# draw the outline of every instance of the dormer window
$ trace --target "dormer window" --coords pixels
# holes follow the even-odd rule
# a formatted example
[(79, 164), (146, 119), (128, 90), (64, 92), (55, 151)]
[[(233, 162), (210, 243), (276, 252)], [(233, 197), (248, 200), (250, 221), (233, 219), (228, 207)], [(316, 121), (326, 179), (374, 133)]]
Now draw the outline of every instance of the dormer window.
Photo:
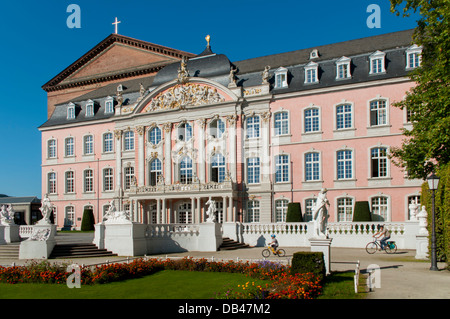
[(315, 49), (311, 51), (310, 54), (310, 60), (319, 58), (319, 53), (317, 49)]
[(421, 59), (422, 47), (420, 47), (414, 44), (413, 46), (409, 47), (406, 51), (406, 69), (413, 69), (419, 67), (421, 63)]
[(350, 66), (351, 59), (347, 57), (343, 56), (345, 57), (342, 57), (338, 60), (336, 62), (336, 78), (337, 80), (342, 79), (346, 79), (351, 77)]
[(377, 51), (374, 53), (369, 57), (370, 61), (370, 74), (379, 74), (384, 73), (386, 72), (385, 67), (385, 53), (380, 51)]
[(68, 105), (67, 112), (67, 119), (75, 119), (75, 104), (71, 103)]
[(106, 101), (105, 102), (105, 114), (110, 114), (114, 112), (114, 101), (112, 97), (108, 97)]
[(318, 64), (314, 62), (310, 62), (309, 64), (305, 66), (305, 83), (308, 84), (320, 82), (318, 80)]
[(94, 116), (94, 102), (91, 100), (89, 100), (86, 105), (86, 112), (85, 116), (87, 117), (91, 117)]
[(275, 72), (275, 88), (281, 88), (288, 87), (287, 78), (287, 69), (282, 67), (279, 67)]

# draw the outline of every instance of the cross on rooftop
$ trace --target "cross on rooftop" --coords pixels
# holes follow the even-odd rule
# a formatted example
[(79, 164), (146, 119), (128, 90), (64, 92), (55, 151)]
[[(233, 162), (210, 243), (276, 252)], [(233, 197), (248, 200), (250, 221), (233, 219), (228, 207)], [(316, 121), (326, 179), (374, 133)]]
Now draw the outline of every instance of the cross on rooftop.
[(118, 34), (118, 24), (122, 22), (120, 21), (119, 20), (118, 22), (117, 17), (115, 17), (115, 22), (111, 24), (115, 25), (115, 34)]

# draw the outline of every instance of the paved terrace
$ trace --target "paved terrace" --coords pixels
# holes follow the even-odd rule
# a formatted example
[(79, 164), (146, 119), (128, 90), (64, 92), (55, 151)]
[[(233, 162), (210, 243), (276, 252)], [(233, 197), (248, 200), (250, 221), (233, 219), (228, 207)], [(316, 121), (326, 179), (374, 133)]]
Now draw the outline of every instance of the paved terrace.
[[(438, 263), (439, 271), (429, 271), (430, 261), (419, 261), (414, 258), (415, 250), (398, 250), (396, 254), (389, 255), (384, 252), (378, 252), (372, 255), (367, 254), (364, 249), (354, 248), (335, 248), (331, 247), (331, 271), (355, 271), (355, 262), (360, 261), (361, 273), (364, 273), (368, 266), (374, 264), (379, 266), (381, 270), (381, 287), (367, 293), (368, 299), (450, 299), (450, 271), (444, 269), (445, 263)], [(188, 252), (158, 255), (153, 257), (180, 257), (189, 256), (195, 258), (210, 258), (227, 260), (246, 259), (261, 259), (262, 247), (213, 252)], [(73, 263), (88, 265), (105, 262), (107, 260), (111, 262), (124, 260), (124, 257), (117, 257), (90, 258), (58, 259), (51, 259), (50, 262)], [(92, 242), (92, 234), (79, 234), (75, 235), (58, 234), (57, 243), (88, 242)], [(272, 260), (289, 260), (296, 251), (309, 251), (309, 247), (287, 247), (286, 252), (286, 257), (279, 258), (274, 256), (268, 259)], [(10, 265), (13, 261), (17, 265), (27, 263), (23, 260), (8, 260), (2, 259), (0, 265)]]

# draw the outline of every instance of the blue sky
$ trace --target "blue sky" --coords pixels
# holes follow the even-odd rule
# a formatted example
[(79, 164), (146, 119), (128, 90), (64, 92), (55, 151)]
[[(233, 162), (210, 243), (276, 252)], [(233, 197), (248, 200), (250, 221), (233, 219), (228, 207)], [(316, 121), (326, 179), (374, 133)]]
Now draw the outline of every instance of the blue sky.
[[(40, 87), (84, 54), (114, 31), (112, 23), (117, 16), (120, 22), (119, 34), (193, 53), (201, 53), (205, 47), (205, 36), (210, 33), (213, 52), (226, 54), (231, 62), (235, 61), (370, 36), (415, 28), (417, 15), (407, 18), (397, 17), (389, 12), (389, 0), (308, 1), (274, 0), (181, 1), (177, 0), (156, 1), (132, 0), (125, 1), (109, 0), (68, 0), (12, 1), (2, 2), (0, 25), (2, 32), (0, 80), (3, 97), (0, 101), (0, 114), (2, 134), (0, 138), (0, 193), (12, 196), (41, 196), (41, 138), (38, 127), (46, 121), (47, 107), (46, 93)], [(70, 14), (66, 8), (71, 4), (78, 4), (81, 10), (81, 28), (68, 28), (66, 21)], [(377, 4), (380, 8), (381, 28), (368, 28), (366, 21), (370, 14), (365, 11), (370, 4)]]

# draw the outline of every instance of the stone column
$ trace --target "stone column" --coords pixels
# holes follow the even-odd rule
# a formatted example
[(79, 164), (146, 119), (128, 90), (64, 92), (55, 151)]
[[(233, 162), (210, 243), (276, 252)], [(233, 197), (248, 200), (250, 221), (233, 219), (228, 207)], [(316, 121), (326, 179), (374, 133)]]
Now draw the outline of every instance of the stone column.
[(261, 144), (261, 182), (270, 182), (270, 162), (271, 164), (269, 147), (270, 143), (270, 111), (261, 114)]
[(155, 223), (160, 224), (161, 222), (161, 208), (160, 199), (158, 199), (160, 198), (156, 199), (157, 203), (157, 222)]
[(205, 132), (206, 120), (204, 119), (200, 119), (196, 121), (199, 125), (199, 133), (198, 146), (199, 150), (198, 159), (198, 173), (197, 175), (201, 183), (205, 183), (206, 179), (205, 162)]
[(172, 168), (171, 147), (171, 133), (172, 123), (166, 123), (163, 125), (164, 139), (164, 170), (165, 184), (167, 185), (171, 185), (172, 183)]
[(225, 196), (223, 196), (222, 200), (223, 204), (222, 213), (222, 218), (223, 218), (222, 222), (227, 222), (228, 220), (228, 216), (227, 201), (227, 197)]
[(166, 199), (162, 199), (162, 216), (163, 218), (162, 222), (163, 224), (167, 224), (167, 214), (166, 203)]
[(232, 116), (227, 116), (228, 128), (228, 136), (230, 148), (229, 151), (229, 160), (228, 158), (231, 177), (233, 182), (236, 182), (237, 176), (236, 177), (237, 167), (236, 159), (237, 153), (237, 143), (236, 120), (236, 116), (234, 115), (230, 115)]
[(197, 199), (197, 204), (196, 209), (197, 207), (196, 212), (197, 210), (196, 217), (196, 222), (194, 223), (201, 223), (202, 220), (201, 215), (201, 199), (199, 196)]
[(117, 208), (118, 210), (122, 210), (122, 177), (122, 135), (123, 131), (121, 130), (115, 130), (114, 133), (116, 140), (116, 146), (115, 150), (116, 154), (116, 170), (115, 174), (116, 178), (116, 195), (118, 196), (119, 200), (117, 204)]

